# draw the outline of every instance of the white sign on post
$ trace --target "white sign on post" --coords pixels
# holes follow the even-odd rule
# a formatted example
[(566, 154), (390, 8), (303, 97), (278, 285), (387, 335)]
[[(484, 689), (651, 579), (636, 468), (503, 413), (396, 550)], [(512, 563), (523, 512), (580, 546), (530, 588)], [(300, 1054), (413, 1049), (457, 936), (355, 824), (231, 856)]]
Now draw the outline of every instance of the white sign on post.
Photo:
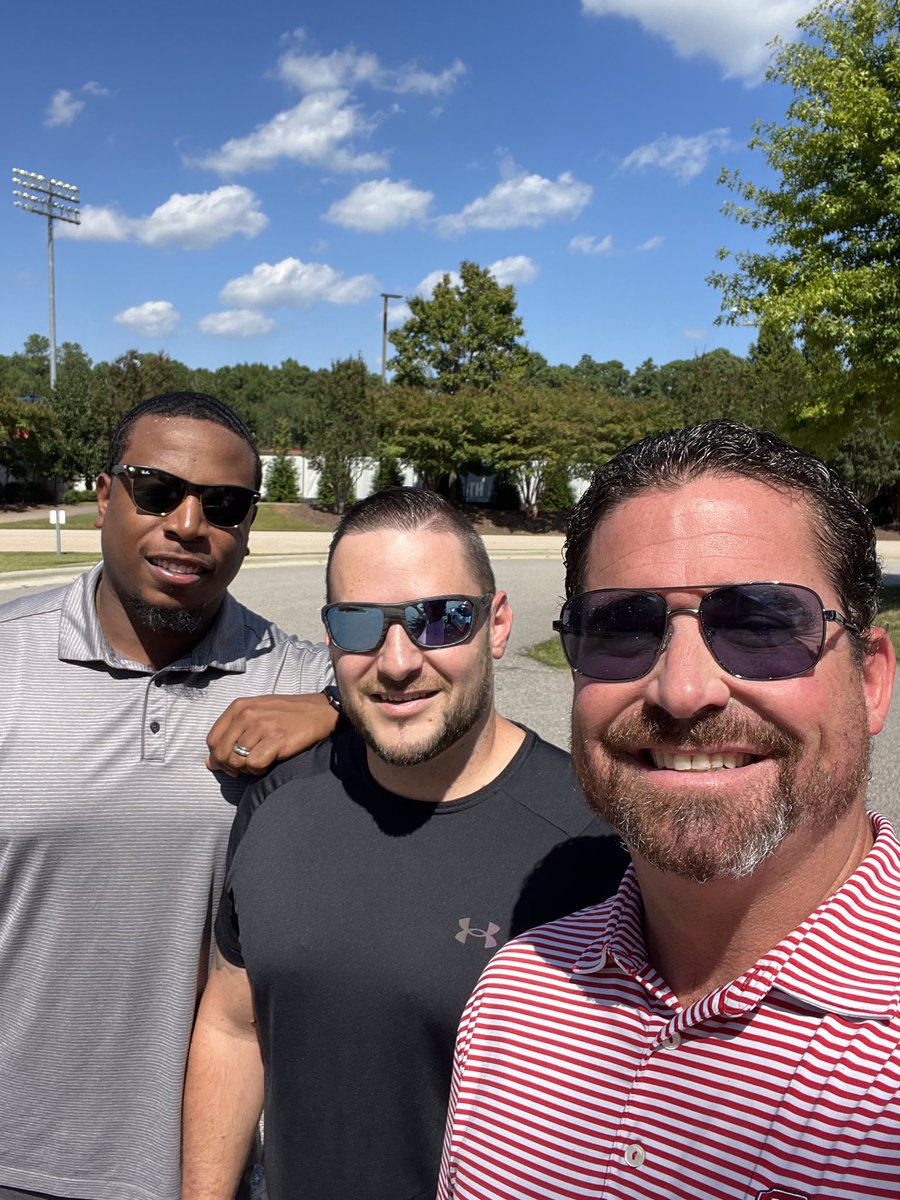
[(55, 526), (56, 534), (56, 554), (61, 556), (61, 526), (65, 524), (66, 518), (66, 513), (64, 509), (50, 509), (49, 514), (50, 524)]

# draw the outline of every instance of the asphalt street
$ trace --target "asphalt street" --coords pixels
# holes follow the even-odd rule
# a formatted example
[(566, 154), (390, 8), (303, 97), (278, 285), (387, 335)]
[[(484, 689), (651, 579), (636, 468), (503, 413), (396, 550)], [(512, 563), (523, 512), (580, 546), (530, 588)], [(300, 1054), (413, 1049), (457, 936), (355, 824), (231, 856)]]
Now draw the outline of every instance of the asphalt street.
[[(508, 592), (515, 617), (510, 647), (496, 670), (497, 707), (507, 716), (529, 726), (553, 743), (568, 749), (571, 682), (568, 673), (545, 667), (522, 655), (522, 650), (551, 636), (551, 622), (557, 615), (561, 603), (563, 572), (558, 556), (537, 559), (492, 555), (498, 584)], [(231, 588), (245, 605), (274, 619), (283, 629), (317, 641), (321, 630), (320, 609), (324, 601), (323, 560), (288, 562), (250, 557)], [(872, 780), (869, 791), (869, 805), (885, 814), (900, 828), (900, 691), (885, 729), (875, 740)], [(26, 585), (5, 579), (0, 590), (0, 602), (53, 585), (47, 577), (37, 576)]]

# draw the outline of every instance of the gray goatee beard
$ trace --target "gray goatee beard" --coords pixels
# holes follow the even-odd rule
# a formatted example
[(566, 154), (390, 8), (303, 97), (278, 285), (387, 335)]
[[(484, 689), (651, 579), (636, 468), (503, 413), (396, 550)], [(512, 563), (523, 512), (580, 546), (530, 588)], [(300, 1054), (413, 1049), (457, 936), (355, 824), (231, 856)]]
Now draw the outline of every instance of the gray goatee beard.
[[(741, 878), (750, 875), (792, 833), (806, 823), (829, 829), (857, 800), (868, 773), (870, 741), (864, 728), (839, 777), (816, 763), (805, 778), (798, 777), (803, 748), (796, 738), (757, 718), (721, 714), (688, 721), (675, 720), (656, 709), (616, 723), (598, 742), (605, 753), (605, 770), (599, 770), (588, 744), (573, 738), (573, 757), (577, 776), (588, 801), (619, 833), (629, 850), (662, 871), (701, 883), (720, 878)], [(676, 745), (688, 751), (713, 745), (748, 744), (778, 763), (776, 783), (749, 787), (738, 806), (699, 788), (666, 793), (629, 768), (627, 756), (632, 747), (649, 742)]]

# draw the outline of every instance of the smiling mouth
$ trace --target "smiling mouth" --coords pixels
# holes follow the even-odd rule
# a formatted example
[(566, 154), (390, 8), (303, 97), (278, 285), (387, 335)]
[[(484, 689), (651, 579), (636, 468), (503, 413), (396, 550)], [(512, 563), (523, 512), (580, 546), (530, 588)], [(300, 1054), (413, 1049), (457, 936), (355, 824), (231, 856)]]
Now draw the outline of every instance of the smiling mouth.
[(711, 771), (743, 767), (759, 760), (755, 756), (743, 753), (722, 752), (702, 753), (684, 753), (651, 750), (647, 752), (647, 759), (654, 768), (679, 771)]
[(435, 691), (418, 691), (416, 692), (395, 694), (387, 693), (373, 693), (372, 698), (377, 702), (394, 706), (400, 706), (426, 699), (438, 693)]
[(151, 557), (147, 560), (154, 566), (171, 574), (198, 576), (206, 573), (208, 568), (197, 562), (189, 562), (160, 557)]

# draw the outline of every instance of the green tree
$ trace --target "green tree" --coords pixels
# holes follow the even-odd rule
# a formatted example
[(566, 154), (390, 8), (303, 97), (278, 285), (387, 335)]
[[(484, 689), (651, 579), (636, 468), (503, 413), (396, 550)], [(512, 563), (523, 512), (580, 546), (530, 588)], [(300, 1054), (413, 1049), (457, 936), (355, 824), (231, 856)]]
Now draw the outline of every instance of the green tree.
[(453, 283), (447, 273), (435, 287), (430, 298), (412, 296), (406, 299), (412, 314), (403, 326), (388, 336), (396, 352), (390, 363), (396, 383), (454, 393), (465, 387), (486, 388), (505, 377), (522, 377), (528, 369), (529, 353), (520, 340), (524, 335), (522, 320), (517, 314), (515, 291), (511, 285), (502, 287), (488, 270), (470, 261), (460, 263), (460, 283)]
[(857, 408), (864, 413), (870, 398), (897, 417), (900, 392), (900, 3), (896, 0), (825, 0), (798, 22), (799, 40), (779, 42), (767, 79), (787, 86), (794, 92), (783, 123), (758, 121), (750, 147), (761, 151), (777, 180), (775, 186), (755, 185), (735, 171), (724, 171), (719, 180), (740, 198), (724, 207), (741, 225), (766, 232), (768, 250), (741, 251), (734, 254), (735, 271), (713, 273), (708, 280), (722, 291), (725, 323), (768, 322), (796, 336), (813, 358), (831, 358), (837, 368), (805, 409), (805, 416), (837, 416)]
[(299, 501), (297, 478), (291, 454), (291, 434), (289, 421), (283, 419), (278, 423), (275, 436), (275, 456), (266, 471), (266, 500), (272, 502), (295, 503)]
[(323, 382), (323, 389), (310, 410), (308, 448), (311, 464), (322, 476), (336, 512), (342, 513), (354, 494), (356, 482), (370, 457), (374, 456), (377, 448), (377, 415), (369, 374), (361, 357), (334, 361)]

